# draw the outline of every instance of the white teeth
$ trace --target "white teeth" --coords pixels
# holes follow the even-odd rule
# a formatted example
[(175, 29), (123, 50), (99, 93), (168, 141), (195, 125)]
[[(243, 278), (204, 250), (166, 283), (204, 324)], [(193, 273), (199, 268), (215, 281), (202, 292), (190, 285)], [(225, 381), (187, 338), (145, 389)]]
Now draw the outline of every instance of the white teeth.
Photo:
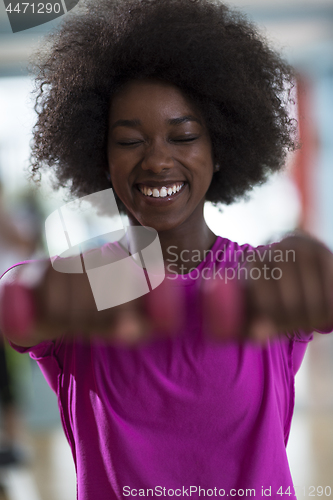
[(184, 183), (178, 186), (174, 185), (173, 187), (166, 188), (164, 185), (161, 189), (156, 188), (152, 188), (145, 186), (140, 187), (140, 191), (146, 196), (152, 196), (156, 198), (169, 196), (176, 193), (180, 191), (184, 185)]

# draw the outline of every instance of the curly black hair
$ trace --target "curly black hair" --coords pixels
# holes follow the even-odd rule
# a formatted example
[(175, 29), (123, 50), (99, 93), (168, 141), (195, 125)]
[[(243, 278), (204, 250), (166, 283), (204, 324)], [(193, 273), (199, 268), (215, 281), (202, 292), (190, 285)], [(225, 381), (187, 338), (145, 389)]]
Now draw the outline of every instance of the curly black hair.
[(80, 197), (111, 187), (105, 173), (108, 169), (107, 153), (108, 110), (114, 93), (130, 79), (157, 78), (172, 83), (194, 102), (203, 116), (211, 138), (214, 161), (223, 167), (215, 174), (206, 196), (206, 201), (229, 204), (266, 179), (269, 173), (279, 170), (284, 164), (287, 151), (296, 149), (295, 125), (288, 113), (294, 76), (292, 68), (277, 55), (259, 35), (255, 27), (242, 15), (213, 0), (87, 0), (77, 14), (69, 14), (61, 26), (49, 36), (47, 50), (44, 54), (40, 53), (35, 65), (37, 88), (36, 109), (38, 116), (32, 143), (31, 168), (32, 178), (38, 178), (42, 167), (53, 167), (57, 186), (69, 186), (71, 195)]

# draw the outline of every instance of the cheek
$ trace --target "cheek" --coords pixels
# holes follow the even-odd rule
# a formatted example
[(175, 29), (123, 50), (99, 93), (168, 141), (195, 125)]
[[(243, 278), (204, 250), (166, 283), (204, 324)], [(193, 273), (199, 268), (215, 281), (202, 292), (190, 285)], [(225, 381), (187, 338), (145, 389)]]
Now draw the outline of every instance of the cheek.
[(113, 176), (111, 173), (111, 184), (113, 189), (115, 193), (119, 198), (123, 200), (126, 193), (126, 192), (124, 188), (125, 184), (118, 176)]
[(110, 183), (111, 182), (112, 187), (116, 195), (121, 198), (122, 196), (122, 191), (121, 187), (125, 185), (124, 180), (123, 180), (121, 171), (111, 162), (111, 164), (109, 160)]
[(196, 173), (205, 183), (210, 182), (214, 172), (214, 168), (213, 161), (212, 151), (210, 143), (208, 143), (203, 146), (192, 152), (191, 157), (188, 158), (190, 163), (191, 164), (196, 166)]
[(198, 176), (200, 179), (203, 186), (209, 186), (213, 177), (214, 169), (213, 163), (208, 161), (207, 160), (207, 156), (198, 167)]
[(133, 152), (114, 150), (116, 151), (108, 151), (108, 162), (110, 174), (114, 179), (114, 183), (115, 181), (120, 179), (122, 183), (126, 178), (129, 182), (133, 171), (135, 166), (140, 159), (135, 152)]
[(133, 204), (133, 194), (130, 187), (128, 175), (126, 173), (124, 168), (120, 168), (118, 162), (116, 165), (113, 163), (109, 163), (110, 179), (113, 190), (115, 195), (116, 195), (126, 208), (126, 209)]

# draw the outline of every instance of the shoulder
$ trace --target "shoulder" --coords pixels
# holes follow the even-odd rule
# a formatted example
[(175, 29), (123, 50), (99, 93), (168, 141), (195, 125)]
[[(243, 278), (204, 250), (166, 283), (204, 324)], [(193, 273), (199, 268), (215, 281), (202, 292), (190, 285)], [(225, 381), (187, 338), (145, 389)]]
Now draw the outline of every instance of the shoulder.
[(0, 287), (3, 287), (5, 283), (6, 284), (11, 283), (15, 280), (19, 273), (22, 269), (23, 266), (29, 263), (29, 261), (23, 261), (12, 266), (3, 273), (0, 277)]
[(252, 257), (256, 255), (256, 248), (248, 244), (241, 244), (222, 237), (218, 236), (211, 250), (217, 262), (223, 262), (227, 264), (232, 264), (236, 265), (247, 261), (250, 262)]

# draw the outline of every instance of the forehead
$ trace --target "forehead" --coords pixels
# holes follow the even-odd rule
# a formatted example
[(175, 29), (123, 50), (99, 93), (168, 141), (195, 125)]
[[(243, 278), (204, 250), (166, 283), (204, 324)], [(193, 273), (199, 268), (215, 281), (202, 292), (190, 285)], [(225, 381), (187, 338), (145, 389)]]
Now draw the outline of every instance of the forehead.
[(162, 118), (176, 117), (186, 114), (190, 114), (199, 118), (200, 114), (195, 105), (179, 88), (167, 82), (147, 79), (148, 80), (134, 80), (129, 82), (124, 86), (113, 96), (110, 106), (110, 119), (115, 120), (122, 118), (139, 118), (139, 116), (159, 115)]

